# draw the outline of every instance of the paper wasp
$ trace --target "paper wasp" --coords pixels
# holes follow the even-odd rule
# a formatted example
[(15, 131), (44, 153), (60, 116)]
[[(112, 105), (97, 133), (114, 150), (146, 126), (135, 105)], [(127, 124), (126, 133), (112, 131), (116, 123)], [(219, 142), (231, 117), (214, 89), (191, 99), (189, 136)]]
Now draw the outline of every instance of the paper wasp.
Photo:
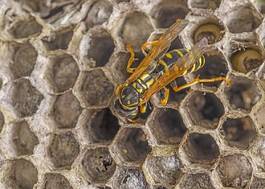
[[(134, 61), (134, 51), (129, 44), (127, 48), (131, 55), (127, 67), (127, 71), (132, 74), (125, 82), (116, 88), (116, 95), (118, 96), (118, 100), (116, 104), (120, 107), (120, 113), (130, 121), (133, 121), (141, 113), (145, 113), (147, 105), (153, 94), (160, 92), (162, 97), (160, 101), (162, 105), (166, 105), (169, 97), (169, 91), (168, 86), (170, 84), (175, 93), (198, 83), (207, 83), (219, 81), (228, 81), (227, 77), (219, 77), (208, 79), (203, 79), (197, 78), (192, 81), (181, 86), (177, 86), (175, 81), (177, 78), (198, 70), (203, 67), (205, 63), (205, 59), (203, 55), (207, 50), (208, 44), (207, 38), (202, 39), (189, 50), (187, 49), (175, 49), (169, 52), (165, 52), (169, 49), (171, 43), (187, 25), (189, 21), (183, 20), (177, 20), (158, 40), (144, 43), (141, 48), (145, 57), (136, 68), (132, 68)], [(148, 46), (152, 48), (148, 51)]]

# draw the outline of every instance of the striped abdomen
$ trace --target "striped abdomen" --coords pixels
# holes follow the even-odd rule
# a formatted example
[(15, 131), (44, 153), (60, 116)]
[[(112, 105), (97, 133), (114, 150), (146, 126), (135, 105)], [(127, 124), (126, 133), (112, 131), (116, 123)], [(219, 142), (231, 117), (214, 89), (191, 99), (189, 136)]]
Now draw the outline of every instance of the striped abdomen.
[[(165, 54), (160, 60), (162, 63), (163, 64), (167, 65), (168, 69), (169, 68), (174, 64), (176, 63), (179, 58), (184, 56), (190, 50), (186, 49), (175, 49)], [(187, 65), (189, 64), (183, 65), (177, 65), (181, 68), (184, 68), (186, 71), (182, 74), (184, 75), (198, 70), (203, 67), (205, 63), (205, 59), (204, 56), (202, 56), (192, 65)], [(157, 72), (164, 72), (164, 68), (166, 68), (162, 65), (159, 65), (157, 68)]]

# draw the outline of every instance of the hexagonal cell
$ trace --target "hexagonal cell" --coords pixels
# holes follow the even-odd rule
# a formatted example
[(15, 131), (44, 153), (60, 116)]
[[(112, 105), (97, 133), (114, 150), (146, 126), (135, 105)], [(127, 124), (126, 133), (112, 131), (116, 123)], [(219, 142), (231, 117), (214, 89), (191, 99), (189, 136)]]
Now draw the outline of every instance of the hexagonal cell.
[(56, 100), (53, 105), (53, 107), (50, 113), (50, 116), (56, 121), (58, 128), (74, 128), (78, 120), (79, 115), (81, 114), (82, 110), (80, 106), (79, 102), (75, 96), (73, 95), (71, 91), (68, 92), (58, 96), (56, 99)]
[(226, 24), (228, 28), (231, 33), (236, 33), (251, 32), (257, 28), (261, 23), (261, 19), (260, 16), (257, 15), (257, 11), (254, 10), (251, 5), (247, 5), (249, 6), (241, 6), (235, 7), (226, 14)]
[(37, 183), (38, 179), (38, 172), (36, 168), (30, 161), (23, 159), (17, 159), (13, 160), (10, 160), (6, 161), (2, 167), (3, 174), (1, 179), (2, 183), (6, 186), (6, 188), (27, 189), (33, 189), (34, 185)]
[(255, 83), (256, 82), (245, 77), (238, 77), (232, 76), (234, 77), (231, 77), (232, 82), (231, 86), (226, 87), (225, 89), (225, 93), (232, 108), (237, 109), (248, 111), (248, 112), (251, 111), (252, 107), (258, 102), (261, 97), (260, 91), (259, 90)]
[(107, 21), (110, 17), (113, 11), (113, 7), (111, 3), (107, 0), (95, 0), (91, 2), (90, 6), (85, 19), (84, 21), (88, 27), (91, 27), (96, 25), (100, 25)]
[(73, 87), (75, 83), (79, 73), (79, 69), (76, 62), (73, 58), (73, 57), (67, 54), (61, 54), (63, 55), (54, 56), (50, 58), (49, 59), (49, 63), (45, 71), (46, 76), (45, 77), (47, 84), (51, 90), (52, 93), (60, 93), (65, 91), (68, 90)]
[(136, 189), (134, 188), (141, 189), (149, 189), (149, 187), (146, 181), (143, 173), (139, 169), (135, 168), (119, 167), (121, 168), (118, 168), (113, 179), (113, 188), (118, 189)]
[(9, 83), (3, 88), (4, 94), (2, 101), (5, 104), (19, 117), (24, 117), (31, 116), (37, 111), (40, 104), (44, 97), (43, 96), (31, 83), (28, 79), (22, 78), (17, 80), (16, 80)]
[(242, 49), (233, 53), (231, 56), (231, 64), (233, 69), (238, 72), (245, 73), (245, 74), (257, 68), (262, 64), (263, 60), (262, 54), (260, 50), (256, 48), (245, 48), (247, 49)]
[(147, 40), (153, 30), (153, 28), (149, 18), (143, 13), (141, 12), (132, 12), (128, 14), (127, 14), (125, 18), (121, 21), (120, 26), (118, 30), (118, 35), (122, 38), (124, 43), (127, 44), (131, 44), (134, 48), (134, 49), (138, 51), (140, 50), (140, 46)]
[(215, 129), (218, 125), (220, 118), (223, 116), (224, 112), (224, 108), (222, 102), (217, 98), (215, 94), (211, 93), (198, 92), (194, 92), (187, 100), (186, 98), (186, 110), (191, 121), (195, 124), (204, 127), (208, 129)]
[(192, 133), (188, 135), (188, 137), (184, 144), (183, 148), (185, 152), (191, 163), (199, 163), (202, 165), (210, 165), (210, 166), (214, 164), (218, 158), (220, 154), (219, 148), (215, 140), (212, 136), (208, 134)]
[[(206, 54), (205, 55), (205, 66), (200, 69), (192, 74), (194, 78), (195, 77), (199, 77), (203, 79), (208, 79), (223, 76), (223, 77), (227, 75), (228, 71), (227, 63), (225, 58), (223, 54), (220, 52), (216, 50), (215, 51), (209, 52)], [(202, 86), (217, 88), (221, 83), (222, 82), (216, 82), (212, 83), (202, 83)]]
[(12, 23), (8, 29), (8, 31), (12, 36), (13, 37), (19, 39), (25, 38), (29, 37), (33, 35), (38, 35), (42, 30), (42, 26), (36, 21), (34, 17), (30, 17), (26, 18), (21, 18)]
[(250, 188), (251, 189), (264, 189), (265, 187), (265, 179), (263, 178), (258, 177), (254, 176), (251, 183)]
[(33, 154), (33, 151), (36, 145), (39, 144), (39, 141), (37, 137), (31, 130), (27, 122), (25, 121), (20, 121), (22, 122), (17, 122), (13, 124), (12, 141), (17, 155), (29, 155)]
[(64, 30), (55, 32), (48, 36), (43, 37), (41, 40), (46, 48), (48, 50), (52, 51), (61, 49), (63, 50), (67, 49), (69, 44), (72, 39), (73, 35), (73, 31), (72, 28), (71, 28)]
[(146, 170), (151, 177), (155, 184), (161, 184), (165, 186), (174, 186), (176, 183), (181, 177), (183, 173), (182, 172), (181, 167), (182, 169), (182, 164), (180, 160), (177, 156), (178, 155), (173, 155), (169, 156), (148, 156), (145, 162), (144, 166)]
[(171, 109), (158, 109), (154, 114), (154, 115), (151, 120), (148, 124), (152, 132), (156, 139), (159, 144), (180, 144), (181, 141), (187, 130), (180, 114), (177, 110)]
[(30, 76), (30, 75), (33, 70), (36, 63), (37, 58), (38, 54), (36, 50), (31, 44), (27, 43), (22, 43), (24, 44), (16, 44), (13, 60), (9, 65), (10, 69), (14, 76), (14, 78), (18, 78), (26, 76)]
[(194, 43), (196, 43), (200, 41), (202, 39), (206, 37), (208, 39), (208, 43), (211, 44), (213, 44), (221, 40), (222, 40), (223, 37), (225, 33), (225, 30), (223, 25), (221, 25), (221, 22), (216, 20), (211, 20), (209, 21), (205, 21), (196, 27), (196, 29), (194, 30), (192, 38), (193, 38)]
[(76, 158), (78, 156), (80, 149), (79, 145), (72, 132), (68, 131), (63, 133), (57, 134), (53, 134), (50, 140), (47, 151), (50, 159), (54, 166), (54, 167), (59, 168), (65, 168), (69, 169)]
[(181, 189), (215, 189), (215, 186), (214, 188), (213, 183), (210, 177), (207, 173), (194, 173), (192, 174), (186, 174), (181, 181), (179, 185)]
[(172, 25), (176, 20), (177, 19), (184, 19), (189, 11), (188, 7), (187, 6), (186, 1), (178, 0), (162, 0), (154, 7), (153, 7), (150, 14), (151, 16), (155, 21), (156, 26), (159, 28), (166, 28)]
[(93, 70), (85, 72), (81, 72), (81, 73), (78, 78), (78, 81), (75, 87), (75, 93), (80, 102), (82, 106), (86, 107), (90, 106), (102, 106), (100, 107), (108, 106), (114, 90), (114, 86), (113, 85), (106, 76), (104, 72), (100, 69), (95, 69), (97, 70)]
[(2, 130), (5, 123), (5, 119), (3, 114), (0, 110), (0, 134)]
[(233, 154), (235, 155), (229, 155), (222, 157), (217, 168), (217, 172), (220, 179), (224, 187), (243, 188), (245, 188), (249, 182), (251, 178), (252, 172), (252, 166), (248, 158), (243, 155), (237, 154)]
[(59, 189), (73, 189), (73, 188), (70, 184), (68, 180), (62, 175), (57, 173), (46, 173), (44, 176), (44, 181), (42, 186), (41, 189), (56, 189), (54, 188)]
[(79, 46), (80, 51), (80, 55), (83, 60), (83, 64), (84, 64), (90, 67), (101, 67), (105, 66), (108, 62), (111, 56), (114, 51), (115, 45), (112, 37), (109, 32), (102, 28), (97, 27), (90, 30), (89, 29), (89, 33), (84, 36), (80, 43), (80, 48)]
[(113, 147), (113, 151), (119, 155), (122, 160), (127, 162), (134, 163), (142, 163), (145, 159), (147, 155), (151, 150), (150, 146), (149, 145), (145, 134), (141, 129), (137, 128), (124, 128), (119, 132)]
[(239, 148), (242, 149), (247, 149), (252, 141), (254, 140), (257, 134), (254, 123), (253, 122), (251, 118), (247, 116), (248, 117), (234, 118), (229, 118), (223, 123), (221, 132), (224, 136), (226, 141), (227, 141), (230, 146), (234, 146)]
[(213, 10), (219, 7), (219, 6), (221, 2), (221, 0), (189, 0), (188, 2), (191, 7), (193, 8), (208, 9), (213, 9)]
[(107, 144), (111, 143), (114, 138), (120, 127), (118, 120), (112, 113), (109, 108), (105, 108), (94, 113), (88, 121), (86, 125), (85, 126), (86, 133), (88, 134), (90, 142), (92, 143), (96, 143)]
[(116, 165), (109, 152), (107, 148), (101, 147), (93, 149), (91, 149), (87, 150), (83, 158), (82, 159), (82, 166), (87, 175), (88, 178), (91, 182), (96, 183), (105, 183), (111, 178), (114, 173), (116, 169)]

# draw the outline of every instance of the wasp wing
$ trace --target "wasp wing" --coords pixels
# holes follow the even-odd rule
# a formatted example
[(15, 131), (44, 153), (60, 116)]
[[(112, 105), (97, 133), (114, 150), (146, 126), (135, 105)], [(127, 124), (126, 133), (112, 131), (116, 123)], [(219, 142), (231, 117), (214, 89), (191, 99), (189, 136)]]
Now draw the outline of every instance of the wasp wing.
[(154, 94), (159, 91), (163, 88), (168, 85), (172, 82), (177, 78), (185, 74), (185, 73), (202, 55), (206, 52), (208, 48), (207, 49), (208, 39), (204, 38), (199, 42), (186, 54), (182, 57), (178, 59), (176, 63), (166, 72), (159, 77), (158, 78), (153, 85), (151, 85), (149, 89), (143, 94), (142, 99), (142, 104), (146, 103), (151, 97)]
[(147, 69), (154, 59), (158, 57), (165, 49), (169, 48), (169, 47), (171, 43), (186, 26), (187, 26), (188, 22), (187, 20), (177, 20), (175, 24), (174, 24), (158, 39), (158, 43), (152, 48), (145, 58), (144, 58), (136, 69), (127, 80), (126, 83), (130, 83), (134, 81)]

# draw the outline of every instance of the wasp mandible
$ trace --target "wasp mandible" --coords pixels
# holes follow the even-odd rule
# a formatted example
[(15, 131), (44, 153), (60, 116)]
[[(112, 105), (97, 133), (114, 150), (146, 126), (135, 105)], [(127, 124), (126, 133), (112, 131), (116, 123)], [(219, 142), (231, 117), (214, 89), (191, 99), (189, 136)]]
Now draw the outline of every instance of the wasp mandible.
[[(131, 67), (134, 63), (134, 51), (130, 44), (126, 48), (130, 52), (130, 56), (127, 67), (127, 71), (132, 74), (127, 80), (116, 88), (116, 94), (118, 97), (117, 103), (120, 109), (120, 113), (130, 121), (134, 121), (140, 113), (145, 113), (147, 108), (146, 108), (149, 101), (153, 94), (160, 92), (162, 95), (160, 102), (163, 106), (167, 104), (169, 97), (169, 93), (168, 84), (172, 87), (173, 91), (176, 92), (189, 87), (195, 84), (202, 83), (207, 83), (221, 81), (230, 81), (225, 77), (217, 77), (209, 79), (201, 79), (198, 77), (192, 81), (181, 86), (178, 86), (175, 81), (177, 78), (196, 71), (202, 68), (205, 63), (205, 57), (202, 55), (207, 51), (208, 43), (207, 37), (202, 39), (189, 50), (187, 49), (175, 49), (167, 52), (172, 42), (187, 25), (189, 21), (183, 20), (178, 20), (170, 27), (169, 27), (165, 33), (161, 35), (159, 39), (154, 41), (144, 43), (141, 48), (145, 57), (136, 68)], [(147, 47), (151, 47), (149, 51)]]

